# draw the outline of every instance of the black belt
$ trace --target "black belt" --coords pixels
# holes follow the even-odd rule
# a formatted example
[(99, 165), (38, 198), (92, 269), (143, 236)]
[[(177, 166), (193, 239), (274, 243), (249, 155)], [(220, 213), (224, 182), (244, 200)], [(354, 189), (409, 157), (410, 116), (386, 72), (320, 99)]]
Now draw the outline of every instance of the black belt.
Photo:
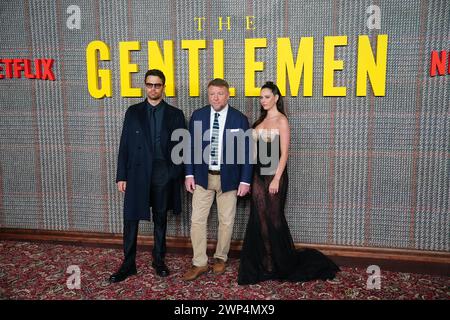
[(208, 173), (212, 175), (220, 175), (220, 170), (208, 170)]

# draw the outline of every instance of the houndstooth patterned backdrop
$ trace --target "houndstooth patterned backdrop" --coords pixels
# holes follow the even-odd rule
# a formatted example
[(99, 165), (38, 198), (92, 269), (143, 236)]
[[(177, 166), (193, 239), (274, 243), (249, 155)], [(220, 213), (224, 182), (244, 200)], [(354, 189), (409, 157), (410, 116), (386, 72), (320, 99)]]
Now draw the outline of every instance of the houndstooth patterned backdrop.
[[(448, 50), (450, 38), (450, 1), (382, 1), (378, 0), (306, 1), (173, 0), (167, 1), (84, 0), (56, 1), (49, 0), (7, 1), (0, 2), (0, 58), (53, 58), (56, 81), (0, 79), (0, 227), (114, 233), (121, 233), (123, 201), (115, 186), (116, 159), (124, 114), (128, 106), (143, 99), (120, 97), (119, 41), (141, 41), (141, 51), (133, 53), (133, 61), (139, 65), (140, 72), (133, 77), (133, 86), (140, 87), (147, 67), (147, 40), (174, 40), (176, 96), (166, 100), (182, 109), (187, 119), (195, 109), (207, 104), (205, 85), (213, 76), (212, 39), (225, 39), (225, 75), (238, 92), (229, 103), (245, 113), (253, 123), (259, 112), (258, 98), (244, 96), (244, 38), (267, 38), (268, 48), (257, 50), (257, 60), (265, 62), (265, 69), (255, 77), (259, 87), (267, 80), (276, 80), (276, 38), (289, 37), (295, 49), (302, 36), (314, 36), (314, 74), (313, 97), (292, 97), (288, 94), (285, 100), (292, 132), (291, 151), (288, 167), (290, 180), (286, 214), (295, 242), (444, 251), (450, 250), (449, 178), (450, 162), (449, 76), (429, 77), (430, 54), (432, 50)], [(389, 34), (386, 97), (373, 97), (370, 87), (368, 97), (355, 97), (357, 36), (364, 34), (374, 40), (378, 34)], [(112, 70), (113, 97), (97, 100), (89, 95), (86, 77), (86, 47), (93, 40), (102, 40), (111, 48), (111, 61), (99, 64)], [(335, 74), (335, 86), (347, 86), (347, 97), (322, 97), (323, 36), (348, 35), (348, 45), (336, 51), (336, 58), (344, 60), (344, 70)], [(200, 56), (200, 97), (189, 97), (188, 52), (181, 49), (181, 39), (207, 39), (207, 48)], [(189, 237), (191, 195), (183, 196), (183, 213), (179, 216), (169, 214), (168, 236)], [(239, 202), (233, 239), (242, 239), (249, 213), (249, 200)], [(381, 29), (368, 30), (366, 8), (373, 3), (381, 8)], [(66, 25), (69, 5), (77, 5), (81, 11), (81, 29), (69, 29)], [(218, 16), (231, 17), (231, 31), (218, 31)], [(214, 239), (217, 231), (217, 216), (214, 208), (209, 221), (209, 237)], [(245, 30), (245, 16), (255, 16), (255, 30)], [(204, 32), (197, 31), (194, 17), (205, 17)], [(152, 223), (142, 222), (141, 234), (152, 234)]]

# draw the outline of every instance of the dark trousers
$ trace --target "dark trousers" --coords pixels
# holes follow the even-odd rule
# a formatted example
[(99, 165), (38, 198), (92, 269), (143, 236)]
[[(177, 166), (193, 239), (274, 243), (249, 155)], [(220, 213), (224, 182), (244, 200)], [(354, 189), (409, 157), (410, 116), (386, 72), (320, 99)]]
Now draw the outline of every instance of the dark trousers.
[[(168, 187), (169, 181), (168, 167), (164, 161), (154, 161), (152, 168), (151, 195), (150, 193), (152, 210), (152, 214), (154, 225), (154, 246), (152, 251), (153, 263), (157, 265), (163, 265), (166, 251), (167, 210)], [(127, 269), (135, 266), (136, 250), (139, 220), (125, 220), (124, 223), (123, 233), (124, 261), (122, 267)]]

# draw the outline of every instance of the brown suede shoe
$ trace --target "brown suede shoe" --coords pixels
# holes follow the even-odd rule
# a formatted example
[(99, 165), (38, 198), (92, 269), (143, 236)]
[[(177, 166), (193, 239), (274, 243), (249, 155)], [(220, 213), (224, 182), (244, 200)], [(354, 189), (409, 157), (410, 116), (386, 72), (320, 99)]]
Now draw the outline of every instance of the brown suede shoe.
[(215, 259), (215, 262), (213, 266), (213, 270), (214, 274), (219, 275), (224, 273), (226, 268), (226, 264), (224, 260), (220, 259)]
[(183, 276), (183, 280), (188, 281), (194, 280), (202, 274), (208, 271), (208, 265), (200, 267), (196, 266), (192, 266)]

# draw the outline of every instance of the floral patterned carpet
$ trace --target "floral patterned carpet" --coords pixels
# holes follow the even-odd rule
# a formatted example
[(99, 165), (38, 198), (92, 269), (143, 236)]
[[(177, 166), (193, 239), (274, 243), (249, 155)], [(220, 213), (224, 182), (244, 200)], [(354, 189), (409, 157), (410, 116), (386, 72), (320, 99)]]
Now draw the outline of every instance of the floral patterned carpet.
[[(368, 274), (364, 268), (343, 267), (333, 281), (314, 281), (303, 283), (295, 283), (271, 281), (249, 286), (239, 286), (236, 281), (237, 277), (238, 259), (230, 259), (225, 273), (217, 276), (210, 272), (191, 282), (182, 281), (182, 274), (190, 267), (191, 257), (187, 255), (167, 254), (166, 262), (171, 272), (170, 277), (164, 278), (157, 277), (151, 267), (151, 252), (138, 251), (137, 258), (138, 274), (118, 284), (109, 284), (107, 279), (120, 265), (123, 252), (119, 249), (99, 248), (11, 241), (0, 241), (0, 300), (27, 300), (32, 299), (59, 300), (84, 299), (107, 300), (113, 299), (130, 300), (252, 300), (299, 300), (304, 299), (351, 300), (413, 300), (418, 299), (435, 300), (450, 300), (450, 277), (429, 275), (381, 271), (380, 289), (367, 289)], [(79, 267), (79, 289), (75, 279)]]

